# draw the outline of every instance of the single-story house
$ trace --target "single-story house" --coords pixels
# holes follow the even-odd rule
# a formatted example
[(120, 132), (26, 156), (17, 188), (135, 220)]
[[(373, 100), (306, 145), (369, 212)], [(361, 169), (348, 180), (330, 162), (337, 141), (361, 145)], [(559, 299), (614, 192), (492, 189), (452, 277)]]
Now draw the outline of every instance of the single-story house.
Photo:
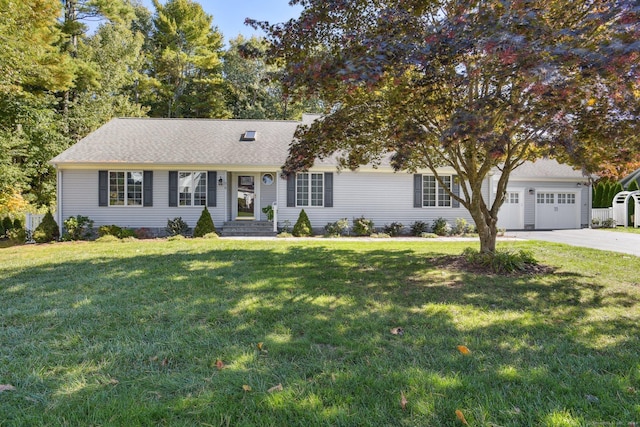
[[(297, 125), (318, 118), (307, 114), (301, 121), (123, 118), (113, 119), (50, 161), (57, 170), (57, 220), (60, 225), (69, 217), (80, 215), (89, 217), (96, 226), (113, 224), (130, 228), (147, 228), (154, 233), (163, 234), (168, 220), (180, 217), (191, 227), (195, 226), (204, 206), (208, 207), (217, 228), (230, 231), (239, 224), (264, 224), (267, 219), (262, 207), (277, 205), (277, 226), (294, 225), (302, 208), (307, 213), (315, 230), (321, 231), (326, 224), (344, 218), (351, 219), (364, 216), (379, 227), (396, 221), (408, 226), (417, 221), (430, 223), (441, 216), (453, 223), (458, 217), (473, 223), (468, 211), (446, 194), (427, 169), (414, 174), (393, 171), (388, 162), (375, 167), (363, 166), (357, 171), (337, 171), (335, 160), (329, 159), (319, 160), (309, 172), (286, 176), (281, 173)], [(540, 160), (523, 166), (512, 173), (506, 202), (500, 214), (499, 226), (508, 229), (586, 228), (590, 222), (590, 191), (587, 178), (580, 172), (551, 160)], [(453, 169), (442, 168), (441, 175), (455, 192), (460, 185)], [(488, 178), (483, 188), (487, 198), (493, 199), (499, 170)]]

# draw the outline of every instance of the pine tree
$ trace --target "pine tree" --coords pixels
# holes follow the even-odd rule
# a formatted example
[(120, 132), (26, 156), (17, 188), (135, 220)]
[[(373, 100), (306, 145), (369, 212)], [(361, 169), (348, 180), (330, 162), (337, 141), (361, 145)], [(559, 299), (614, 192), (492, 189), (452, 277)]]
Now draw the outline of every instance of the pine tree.
[(312, 227), (309, 218), (303, 208), (300, 213), (296, 223), (293, 228), (292, 234), (297, 237), (304, 237), (312, 235)]
[(33, 239), (38, 243), (45, 243), (53, 241), (57, 241), (60, 237), (59, 229), (58, 225), (52, 215), (50, 210), (45, 215), (42, 221), (35, 230), (33, 235)]
[(206, 206), (205, 206), (198, 220), (193, 233), (193, 237), (202, 237), (210, 233), (215, 233), (216, 231), (212, 218)]

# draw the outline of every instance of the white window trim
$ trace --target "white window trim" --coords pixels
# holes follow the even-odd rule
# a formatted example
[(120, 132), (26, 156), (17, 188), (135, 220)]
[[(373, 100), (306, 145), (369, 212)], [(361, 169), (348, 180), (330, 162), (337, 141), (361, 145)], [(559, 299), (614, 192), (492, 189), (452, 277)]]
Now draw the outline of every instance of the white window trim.
[[(177, 172), (178, 185), (177, 190), (177, 207), (182, 208), (198, 208), (202, 209), (208, 205), (208, 189), (209, 185), (208, 178), (208, 171), (196, 170), (191, 171), (185, 170), (181, 170)], [(192, 181), (193, 179), (193, 174), (200, 173), (204, 175), (205, 182), (204, 199), (204, 205), (194, 205), (195, 191), (195, 185), (190, 193), (191, 195), (191, 205), (180, 205), (180, 174), (184, 174), (189, 173), (191, 176)]]
[[(296, 207), (307, 208), (324, 208), (325, 192), (326, 190), (324, 173), (320, 172), (300, 172), (296, 174), (295, 187), (295, 203)], [(322, 183), (321, 205), (312, 205), (312, 194), (313, 194), (311, 186), (311, 175), (320, 175)], [(307, 198), (308, 205), (300, 205), (298, 202), (298, 177), (302, 175), (308, 175), (308, 200)]]
[[(108, 170), (107, 181), (107, 191), (108, 207), (113, 208), (142, 208), (144, 205), (144, 171), (140, 170)], [(132, 205), (128, 204), (127, 189), (128, 185), (127, 178), (127, 173), (140, 173), (142, 177), (141, 203)], [(124, 194), (125, 194), (124, 200), (124, 204), (120, 205), (111, 205), (111, 173), (125, 173), (124, 185), (125, 184)]]
[[(445, 192), (445, 193), (449, 198), (449, 205), (439, 205), (439, 192), (441, 185), (435, 175), (429, 174), (422, 174), (422, 208), (428, 209), (447, 208), (453, 208), (453, 197), (449, 193)], [(433, 177), (435, 184), (435, 206), (430, 206), (425, 204), (426, 201), (425, 196), (425, 177)], [(454, 182), (454, 175), (439, 175), (440, 178), (448, 177), (450, 180), (450, 192), (453, 188)]]

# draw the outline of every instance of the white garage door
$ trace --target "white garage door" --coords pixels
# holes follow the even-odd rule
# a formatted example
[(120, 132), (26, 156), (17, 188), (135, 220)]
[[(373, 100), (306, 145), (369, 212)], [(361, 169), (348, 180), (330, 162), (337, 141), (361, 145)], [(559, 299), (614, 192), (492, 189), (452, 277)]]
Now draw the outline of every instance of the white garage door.
[(579, 193), (573, 192), (537, 191), (536, 198), (535, 225), (536, 229), (569, 229), (580, 228), (580, 208)]
[(499, 211), (498, 216), (498, 227), (509, 230), (519, 230), (524, 229), (524, 190), (519, 190), (515, 191), (507, 191), (504, 202)]

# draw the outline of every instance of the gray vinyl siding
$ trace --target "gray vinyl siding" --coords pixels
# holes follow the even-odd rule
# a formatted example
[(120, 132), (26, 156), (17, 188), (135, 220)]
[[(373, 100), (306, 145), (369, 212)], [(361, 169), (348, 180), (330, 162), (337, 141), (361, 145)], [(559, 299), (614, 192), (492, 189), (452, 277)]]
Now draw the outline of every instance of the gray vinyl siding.
[[(263, 172), (259, 174), (260, 196), (260, 220), (267, 220), (266, 214), (262, 213), (262, 208), (271, 205), (276, 201), (278, 181), (279, 177), (277, 172)], [(262, 177), (265, 173), (269, 173), (273, 176), (274, 180), (271, 185), (265, 185), (262, 181)]]
[[(333, 173), (333, 207), (304, 207), (314, 229), (322, 229), (327, 223), (336, 221), (342, 218), (352, 219), (362, 216), (372, 219), (376, 228), (381, 228), (386, 224), (394, 222), (400, 222), (407, 227), (418, 220), (430, 223), (435, 219), (442, 217), (453, 223), (458, 218), (465, 218), (468, 222), (473, 223), (471, 216), (464, 207), (454, 208), (450, 207), (436, 208), (429, 207), (419, 208), (414, 208), (414, 178), (412, 174), (400, 172), (396, 173), (374, 172), (353, 172), (345, 171), (340, 173)], [(293, 225), (297, 219), (302, 207), (286, 207), (287, 193), (286, 180), (281, 179), (278, 187), (280, 203), (278, 213), (278, 222), (281, 227), (286, 219)], [(484, 186), (482, 191), (488, 191)]]
[[(62, 218), (66, 219), (72, 216), (81, 215), (86, 216), (93, 220), (95, 227), (112, 224), (132, 228), (165, 228), (168, 220), (180, 216), (190, 227), (194, 227), (204, 207), (168, 207), (169, 185), (168, 171), (162, 170), (154, 170), (153, 177), (153, 207), (98, 207), (98, 170), (64, 170), (62, 174)], [(217, 190), (217, 207), (208, 207), (215, 225), (221, 224), (225, 221), (226, 192)], [(124, 167), (117, 170), (129, 170)]]

